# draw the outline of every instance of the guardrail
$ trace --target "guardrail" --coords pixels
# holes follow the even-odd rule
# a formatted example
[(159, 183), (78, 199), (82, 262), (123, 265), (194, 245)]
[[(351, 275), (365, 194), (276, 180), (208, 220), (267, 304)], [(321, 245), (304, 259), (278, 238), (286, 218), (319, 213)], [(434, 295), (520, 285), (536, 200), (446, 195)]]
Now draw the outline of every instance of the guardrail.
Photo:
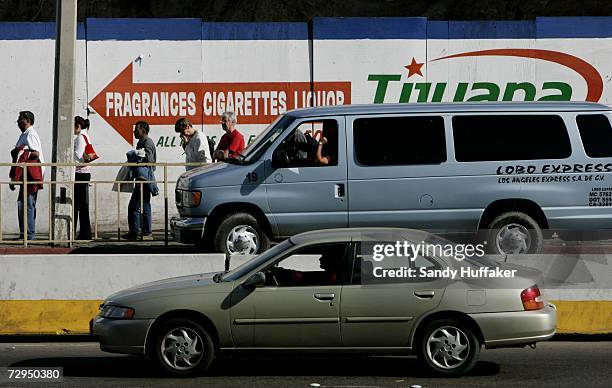
[[(124, 163), (0, 163), (0, 167), (21, 167), (23, 171), (23, 179), (18, 181), (0, 181), (0, 203), (3, 203), (3, 186), (8, 185), (27, 188), (28, 185), (41, 184), (47, 187), (49, 204), (48, 209), (49, 230), (47, 239), (35, 239), (36, 243), (49, 244), (67, 244), (71, 247), (75, 243), (80, 243), (94, 241), (100, 239), (99, 217), (98, 186), (103, 185), (118, 185), (117, 194), (117, 216), (116, 223), (117, 241), (126, 241), (121, 239), (121, 190), (120, 185), (140, 185), (140, 213), (142, 218), (144, 205), (143, 200), (144, 194), (142, 189), (144, 184), (155, 183), (161, 186), (159, 193), (163, 195), (164, 207), (164, 245), (167, 246), (169, 241), (169, 205), (168, 201), (170, 184), (176, 184), (176, 180), (169, 179), (168, 171), (169, 167), (203, 166), (207, 163)], [(120, 168), (125, 167), (155, 167), (157, 171), (163, 171), (163, 178), (152, 181), (146, 180), (100, 180), (80, 181), (74, 180), (74, 171), (72, 180), (53, 180), (29, 181), (26, 168), (35, 166), (55, 168), (72, 168), (86, 166), (95, 168), (110, 167)], [(81, 240), (75, 239), (77, 225), (74, 221), (74, 200), (75, 186), (81, 184), (93, 185), (93, 211), (92, 240)], [(68, 239), (54, 239), (53, 234), (53, 204), (58, 202), (64, 204), (68, 204), (71, 208)], [(23, 205), (23, 212), (21, 218), (23, 229), (23, 235), (21, 239), (6, 240), (3, 225), (4, 216), (2, 206), (0, 206), (0, 244), (21, 242), (25, 248), (33, 241), (28, 239), (27, 227), (28, 213), (28, 190), (21, 190)], [(53, 198), (54, 186), (70, 186), (70, 195), (65, 196), (72, 199), (69, 203), (62, 201), (62, 197)], [(104, 240), (109, 243), (114, 240)]]

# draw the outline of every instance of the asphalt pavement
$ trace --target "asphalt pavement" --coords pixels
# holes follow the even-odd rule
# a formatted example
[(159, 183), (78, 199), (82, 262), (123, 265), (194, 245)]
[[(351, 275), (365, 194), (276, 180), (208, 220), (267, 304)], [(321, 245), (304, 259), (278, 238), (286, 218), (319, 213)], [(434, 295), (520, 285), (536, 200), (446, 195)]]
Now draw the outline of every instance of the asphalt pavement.
[[(424, 369), (415, 358), (408, 356), (383, 357), (349, 356), (289, 356), (283, 355), (235, 356), (218, 359), (207, 376), (187, 379), (176, 379), (164, 377), (156, 368), (140, 357), (108, 354), (100, 351), (97, 344), (92, 342), (68, 343), (0, 343), (0, 366), (25, 367), (64, 367), (64, 383), (50, 384), (46, 386), (60, 386), (83, 387), (89, 386), (140, 387), (158, 386), (255, 387), (298, 387), (349, 388), (404, 387), (418, 386), (426, 387), (610, 387), (612, 376), (610, 361), (612, 354), (612, 341), (579, 342), (575, 341), (549, 341), (538, 344), (537, 349), (524, 348), (483, 350), (479, 362), (469, 375), (457, 378), (442, 378), (433, 376)], [(4, 386), (30, 386), (32, 383), (11, 383)]]

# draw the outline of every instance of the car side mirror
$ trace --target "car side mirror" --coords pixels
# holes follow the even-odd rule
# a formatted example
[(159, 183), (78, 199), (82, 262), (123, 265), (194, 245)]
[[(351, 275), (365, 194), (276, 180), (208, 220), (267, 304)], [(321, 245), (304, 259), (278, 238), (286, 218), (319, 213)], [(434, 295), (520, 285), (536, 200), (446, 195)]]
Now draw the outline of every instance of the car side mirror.
[(257, 272), (249, 278), (242, 284), (244, 288), (249, 289), (254, 289), (258, 287), (261, 287), (265, 285), (266, 277), (264, 273), (262, 272)]
[(286, 151), (282, 150), (278, 150), (273, 153), (272, 158), (272, 167), (275, 168), (281, 168), (289, 166), (290, 162), (289, 157)]

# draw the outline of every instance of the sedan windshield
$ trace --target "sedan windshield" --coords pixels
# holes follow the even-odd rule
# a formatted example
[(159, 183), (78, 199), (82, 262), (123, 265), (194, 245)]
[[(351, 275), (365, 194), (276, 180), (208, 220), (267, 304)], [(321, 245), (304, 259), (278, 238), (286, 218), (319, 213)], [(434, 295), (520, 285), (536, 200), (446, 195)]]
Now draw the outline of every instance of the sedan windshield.
[(264, 252), (258, 256), (246, 262), (225, 274), (223, 276), (221, 279), (223, 281), (234, 281), (240, 278), (277, 255), (293, 246), (289, 239), (288, 239), (275, 246)]
[(281, 115), (251, 142), (247, 148), (243, 151), (243, 161), (248, 164), (257, 161), (276, 139), (279, 135), (283, 133), (286, 128), (292, 124), (296, 117), (285, 115)]

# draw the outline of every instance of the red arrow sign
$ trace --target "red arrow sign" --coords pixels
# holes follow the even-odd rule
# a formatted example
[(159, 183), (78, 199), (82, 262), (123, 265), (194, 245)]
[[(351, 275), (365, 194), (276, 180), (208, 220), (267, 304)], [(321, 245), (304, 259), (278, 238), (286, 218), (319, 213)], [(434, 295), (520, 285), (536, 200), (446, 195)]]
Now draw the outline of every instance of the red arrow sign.
[(351, 82), (264, 82), (242, 83), (134, 83), (132, 62), (95, 97), (88, 104), (131, 145), (133, 140), (132, 127), (138, 120), (145, 120), (151, 125), (173, 125), (179, 117), (185, 117), (195, 124), (217, 124), (222, 113), (227, 110), (233, 111), (237, 114), (240, 124), (269, 124), (280, 114), (288, 110), (311, 106), (350, 104), (351, 94)]

